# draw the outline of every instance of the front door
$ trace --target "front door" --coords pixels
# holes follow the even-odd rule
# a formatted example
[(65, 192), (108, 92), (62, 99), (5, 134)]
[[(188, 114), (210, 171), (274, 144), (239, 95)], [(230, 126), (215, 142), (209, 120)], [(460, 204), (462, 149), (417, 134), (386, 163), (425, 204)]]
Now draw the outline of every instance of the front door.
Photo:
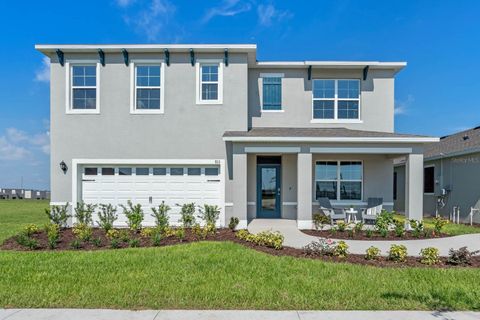
[(257, 164), (257, 218), (280, 218), (281, 216), (280, 208), (281, 194), (281, 185), (280, 170), (281, 166), (278, 164)]

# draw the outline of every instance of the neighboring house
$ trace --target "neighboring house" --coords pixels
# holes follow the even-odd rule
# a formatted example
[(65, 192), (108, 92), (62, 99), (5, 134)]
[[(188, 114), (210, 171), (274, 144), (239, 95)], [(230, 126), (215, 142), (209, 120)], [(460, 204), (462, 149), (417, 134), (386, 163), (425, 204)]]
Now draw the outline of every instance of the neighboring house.
[[(440, 142), (425, 145), (424, 158), (424, 182), (423, 193), (424, 213), (428, 215), (435, 215), (437, 211), (441, 216), (450, 217), (454, 207), (459, 208), (461, 221), (470, 223), (470, 212), (472, 207), (480, 210), (480, 127), (467, 130), (439, 138)], [(405, 183), (405, 164), (401, 161), (395, 166), (396, 196), (394, 193), (395, 210), (404, 211), (405, 195), (403, 191)], [(474, 210), (473, 221), (480, 222), (480, 211)]]
[[(255, 45), (36, 45), (37, 49), (51, 59), (51, 173), (52, 205), (78, 202), (124, 204), (128, 200), (142, 204), (147, 212), (145, 225), (153, 224), (149, 208), (164, 201), (172, 207), (170, 222), (178, 223), (180, 204), (194, 201), (197, 205), (212, 204), (220, 206), (220, 224), (225, 225), (232, 216), (240, 220), (240, 227), (246, 227), (248, 221), (255, 218), (275, 218), (296, 219), (300, 228), (311, 228), (318, 197), (329, 197), (336, 206), (365, 206), (369, 197), (382, 197), (386, 208), (393, 208), (393, 158), (403, 155), (407, 157), (409, 182), (406, 187), (407, 216), (421, 220), (423, 204), (422, 192), (423, 144), (439, 140), (431, 137), (394, 133), (394, 76), (407, 65), (403, 62), (281, 61), (257, 62)], [(125, 225), (125, 217), (120, 214), (119, 225)]]
[(1, 188), (0, 191), (0, 199), (35, 199), (39, 200), (48, 199), (50, 198), (50, 192), (48, 191), (39, 190), (21, 189)]

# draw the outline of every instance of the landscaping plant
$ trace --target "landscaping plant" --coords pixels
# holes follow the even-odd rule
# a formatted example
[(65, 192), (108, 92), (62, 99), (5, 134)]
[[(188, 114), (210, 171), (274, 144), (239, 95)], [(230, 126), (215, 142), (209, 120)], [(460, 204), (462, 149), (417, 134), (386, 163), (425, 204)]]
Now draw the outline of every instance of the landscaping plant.
[(345, 231), (347, 226), (345, 222), (343, 221), (338, 221), (336, 225), (336, 229), (340, 232), (344, 232)]
[(413, 219), (409, 221), (412, 229), (412, 234), (413, 236), (418, 238), (419, 237), (423, 234), (424, 230), (424, 226), (422, 221), (418, 221)]
[(322, 255), (333, 256), (335, 251), (336, 246), (336, 242), (331, 239), (324, 239), (322, 238), (317, 241), (313, 241), (305, 246), (303, 248), (303, 252), (307, 255), (315, 255), (319, 256)]
[(317, 213), (313, 215), (313, 220), (314, 226), (316, 230), (321, 230), (325, 224), (329, 224), (330, 222), (330, 218), (324, 214), (322, 213)]
[(30, 224), (26, 226), (25, 226), (23, 231), (27, 237), (31, 237), (34, 234), (39, 232), (39, 228), (34, 224)]
[(204, 206), (203, 207), (199, 207), (199, 218), (205, 221), (206, 225), (211, 231), (213, 228), (213, 232), (215, 232), (216, 228), (215, 226), (220, 214), (220, 209), (217, 205), (212, 205), (204, 204)]
[(130, 247), (135, 248), (140, 246), (140, 242), (139, 239), (135, 238), (131, 239), (130, 238), (129, 243), (128, 241)]
[(54, 249), (57, 247), (57, 243), (60, 237), (60, 233), (59, 226), (56, 224), (50, 222), (45, 225), (45, 231), (47, 235), (48, 243), (50, 249)]
[(395, 220), (394, 223), (395, 227), (394, 228), (395, 235), (398, 237), (403, 237), (405, 234), (405, 227), (404, 222), (399, 220)]
[(67, 223), (67, 221), (70, 216), (68, 213), (68, 208), (69, 204), (67, 203), (64, 205), (60, 206), (56, 205), (52, 205), (49, 209), (45, 209), (45, 212), (48, 217), (49, 221), (50, 221), (55, 224), (56, 224), (61, 228), (62, 228), (66, 227)]
[(114, 223), (118, 218), (117, 212), (117, 208), (113, 206), (110, 204), (101, 204), (99, 205), (100, 209), (97, 213), (99, 219), (97, 222), (98, 224), (106, 233), (112, 229)]
[(392, 261), (398, 262), (402, 262), (406, 261), (407, 253), (407, 248), (403, 245), (397, 245), (393, 244), (392, 246), (391, 244), (390, 250), (388, 253), (388, 259)]
[(118, 230), (114, 229), (109, 229), (111, 230), (108, 230), (106, 234), (107, 238), (112, 239), (119, 239), (120, 237), (120, 232)]
[(91, 226), (85, 223), (78, 223), (73, 227), (72, 231), (76, 238), (82, 241), (88, 241), (91, 239), (93, 231)]
[(243, 240), (257, 244), (257, 245), (269, 247), (279, 250), (283, 248), (283, 244), (284, 238), (279, 232), (264, 231), (257, 234), (252, 234), (245, 230), (240, 230), (236, 233), (236, 237)]
[(181, 213), (180, 211), (181, 217), (179, 221), (180, 222), (181, 222), (184, 228), (191, 228), (192, 226), (195, 222), (195, 215), (194, 217), (195, 211), (195, 203), (186, 203), (181, 206)]
[(185, 238), (185, 229), (183, 228), (180, 228), (176, 229), (175, 235), (180, 241), (181, 243)]
[(239, 221), (238, 217), (232, 217), (231, 216), (230, 221), (228, 226), (230, 230), (234, 231), (238, 225), (239, 223)]
[(113, 249), (118, 249), (120, 246), (120, 241), (116, 238), (112, 238), (110, 243), (110, 247)]
[(153, 234), (151, 238), (152, 244), (154, 246), (160, 246), (161, 242), (161, 233), (159, 232), (157, 232)]
[(356, 234), (357, 232), (358, 234), (362, 232), (364, 225), (364, 223), (362, 222), (357, 222), (356, 224), (355, 222), (354, 228), (353, 228)]
[(130, 231), (127, 229), (122, 229), (120, 230), (119, 231), (119, 236), (118, 238), (122, 241), (126, 243), (130, 240)]
[(96, 238), (92, 239), (92, 244), (96, 247), (100, 247), (102, 245), (102, 241), (101, 238)]
[(73, 240), (70, 244), (70, 247), (73, 249), (80, 249), (82, 246), (81, 241), (77, 239)]
[(157, 207), (159, 208), (151, 208), (152, 212), (154, 212), (150, 215), (155, 218), (156, 227), (160, 229), (158, 230), (163, 230), (167, 227), (169, 226), (169, 218), (168, 213), (171, 209), (163, 200), (162, 203)]
[(424, 264), (431, 265), (436, 264), (440, 262), (439, 250), (436, 248), (432, 247), (429, 247), (421, 249), (420, 254), (421, 257), (420, 262)]
[(142, 208), (140, 204), (133, 205), (131, 201), (129, 200), (128, 199), (127, 206), (121, 205), (120, 205), (122, 208), (124, 213), (128, 220), (127, 224), (129, 225), (130, 230), (137, 232), (142, 229), (142, 224), (144, 217), (144, 213)]
[(449, 223), (449, 221), (448, 220), (441, 217), (436, 217), (432, 219), (433, 221), (435, 234), (440, 234), (445, 225)]
[(365, 232), (365, 234), (367, 238), (371, 238), (373, 234), (373, 231), (371, 229), (367, 229)]
[(473, 256), (479, 254), (480, 250), (475, 251), (471, 251), (466, 247), (462, 247), (456, 250), (454, 249), (453, 248), (449, 250), (449, 254), (448, 258), (447, 263), (453, 265), (467, 265), (471, 264), (471, 260)]
[(348, 248), (349, 248), (348, 244), (344, 241), (339, 241), (335, 246), (333, 253), (333, 255), (338, 257), (343, 258), (347, 257), (348, 253)]
[(140, 235), (143, 237), (147, 237), (145, 238), (151, 237), (154, 233), (158, 233), (160, 229), (149, 227), (145, 228), (144, 228), (140, 231)]
[(18, 244), (28, 248), (31, 250), (34, 250), (38, 248), (38, 242), (34, 239), (30, 238), (30, 237), (23, 233), (20, 233), (15, 239)]
[(76, 218), (76, 222), (80, 224), (91, 225), (93, 221), (92, 220), (92, 216), (94, 212), (97, 205), (93, 204), (87, 204), (83, 202), (77, 202), (77, 204), (73, 211), (75, 212), (74, 217)]
[(372, 246), (366, 250), (365, 260), (375, 260), (379, 258), (381, 251), (379, 248)]

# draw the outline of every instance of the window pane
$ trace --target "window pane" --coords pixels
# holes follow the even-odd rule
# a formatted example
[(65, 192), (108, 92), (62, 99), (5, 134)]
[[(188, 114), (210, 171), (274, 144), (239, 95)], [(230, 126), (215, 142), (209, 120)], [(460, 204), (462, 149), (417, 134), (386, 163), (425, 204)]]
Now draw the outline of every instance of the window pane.
[(96, 76), (96, 66), (85, 66), (84, 69), (85, 75), (88, 76)]
[(137, 89), (137, 103), (136, 108), (139, 109), (160, 109), (160, 89)]
[(210, 176), (218, 175), (219, 173), (219, 169), (217, 168), (205, 168), (205, 175)]
[(281, 78), (277, 77), (267, 77), (263, 79), (263, 110), (281, 110)]
[(74, 76), (73, 79), (73, 86), (84, 86), (85, 84), (85, 78), (83, 77)]
[(148, 79), (149, 79), (148, 77), (138, 76), (137, 77), (137, 86), (148, 86)]
[(336, 200), (337, 198), (337, 182), (335, 181), (317, 181), (316, 184), (316, 198), (318, 199), (322, 197), (326, 197), (332, 200)]
[(136, 175), (149, 175), (149, 168), (136, 168)]
[(334, 117), (334, 101), (326, 100), (314, 100), (313, 103), (313, 118), (316, 119), (333, 119)]
[(201, 168), (188, 168), (187, 170), (187, 174), (190, 175), (200, 175), (201, 173)]
[(218, 84), (202, 84), (202, 100), (218, 100)]
[(85, 74), (85, 67), (83, 66), (73, 66), (72, 68), (72, 72), (73, 76), (84, 76)]
[(75, 86), (96, 86), (96, 66), (72, 66), (72, 85)]
[(153, 175), (166, 175), (166, 168), (153, 168)]
[(184, 173), (184, 168), (171, 168), (170, 171), (170, 175), (183, 175)]
[(360, 84), (359, 80), (338, 80), (338, 98), (350, 98), (355, 99), (359, 97), (359, 88)]
[(101, 170), (101, 174), (104, 175), (114, 175), (114, 168), (102, 168)]
[(316, 180), (337, 180), (337, 162), (335, 161), (330, 161), (326, 162), (318, 162), (316, 163), (315, 174)]
[(84, 171), (85, 175), (97, 175), (98, 170), (96, 169), (98, 168), (85, 168)]
[(214, 81), (214, 82), (218, 81), (218, 65), (202, 65), (202, 81)]
[(132, 175), (132, 168), (119, 168), (118, 171), (119, 171), (119, 175)]
[(137, 86), (160, 86), (161, 84), (160, 75), (160, 71), (161, 67), (159, 66), (136, 66), (136, 82)]
[(340, 200), (361, 200), (361, 187), (362, 183), (360, 182), (340, 182)]
[(357, 119), (359, 118), (358, 107), (358, 101), (343, 101), (339, 100), (338, 103), (338, 118), (341, 119)]
[(340, 164), (340, 179), (343, 180), (362, 180), (362, 163), (358, 161), (351, 161), (353, 162), (346, 161), (342, 161)]
[(145, 76), (147, 77), (149, 73), (148, 70), (148, 66), (136, 66), (137, 72), (137, 77), (140, 76)]
[(424, 169), (424, 193), (434, 193), (435, 178), (434, 175), (434, 167), (427, 167), (425, 168)]
[(313, 97), (316, 98), (334, 98), (335, 94), (335, 80), (313, 80)]
[(96, 89), (73, 89), (73, 103), (72, 108), (75, 109), (95, 109), (96, 107)]
[(85, 86), (96, 86), (96, 77), (92, 77), (88, 76), (89, 77), (85, 77), (84, 84), (85, 82)]

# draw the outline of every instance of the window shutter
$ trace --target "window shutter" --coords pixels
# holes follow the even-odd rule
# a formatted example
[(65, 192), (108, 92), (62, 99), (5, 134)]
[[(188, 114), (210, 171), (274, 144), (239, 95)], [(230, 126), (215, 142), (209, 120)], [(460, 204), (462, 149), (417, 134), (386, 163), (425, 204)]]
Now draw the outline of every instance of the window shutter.
[(263, 80), (263, 110), (281, 110), (281, 77), (264, 77)]

